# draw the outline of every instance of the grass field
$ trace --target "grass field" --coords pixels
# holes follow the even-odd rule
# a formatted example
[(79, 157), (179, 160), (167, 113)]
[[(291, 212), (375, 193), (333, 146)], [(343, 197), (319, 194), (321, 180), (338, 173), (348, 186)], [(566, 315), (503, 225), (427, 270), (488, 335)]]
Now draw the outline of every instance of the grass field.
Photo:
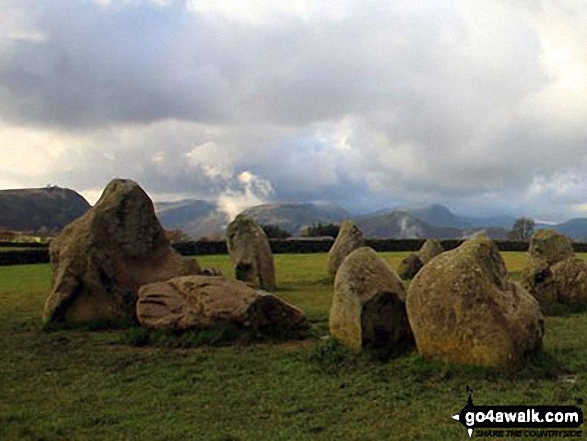
[[(515, 374), (482, 369), (446, 366), (421, 359), (415, 351), (393, 360), (382, 360), (371, 354), (352, 354), (326, 339), (332, 285), (326, 276), (326, 254), (275, 255), (279, 296), (303, 309), (311, 321), (316, 336), (302, 341), (239, 343), (233, 346), (202, 344), (187, 348), (174, 348), (172, 344), (132, 346), (137, 329), (106, 330), (64, 330), (48, 332), (41, 330), (40, 314), (50, 285), (49, 265), (0, 267), (0, 440), (210, 440), (214, 441), (269, 440), (468, 440), (464, 427), (449, 418), (465, 405), (467, 384), (473, 388), (476, 404), (565, 405), (587, 398), (587, 313), (564, 313), (546, 319), (545, 354), (527, 360), (525, 367)], [(518, 278), (526, 258), (526, 253), (502, 253), (514, 280)], [(228, 256), (205, 256), (197, 259), (202, 266), (214, 266), (231, 275)], [(380, 254), (395, 268), (406, 253), (384, 253)]]

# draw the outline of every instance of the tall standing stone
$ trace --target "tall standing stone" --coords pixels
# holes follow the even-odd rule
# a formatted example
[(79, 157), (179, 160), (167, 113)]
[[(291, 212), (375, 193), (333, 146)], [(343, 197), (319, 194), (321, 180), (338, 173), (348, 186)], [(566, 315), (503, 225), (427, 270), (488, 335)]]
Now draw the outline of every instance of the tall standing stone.
[(135, 318), (135, 305), (139, 287), (145, 284), (169, 279), (176, 276), (197, 274), (201, 271), (195, 260), (182, 257), (172, 248), (154, 212), (152, 201), (137, 183), (131, 180), (115, 179), (108, 184), (98, 202), (85, 214), (71, 223), (51, 242), (50, 249), (51, 266), (53, 271), (51, 292), (45, 304), (44, 317), (45, 322), (81, 322), (94, 320), (117, 321), (127, 321)]
[(273, 256), (269, 244), (267, 237), (261, 227), (251, 218), (244, 214), (239, 214), (227, 227), (226, 234), (228, 251), (235, 270), (235, 275), (236, 279), (249, 283), (253, 286), (268, 291), (274, 291), (276, 286)]
[(328, 254), (328, 271), (330, 276), (334, 278), (344, 259), (355, 250), (365, 246), (362, 233), (352, 220), (349, 219), (342, 222), (338, 235)]
[(333, 337), (353, 350), (360, 350), (365, 347), (386, 348), (403, 348), (413, 343), (412, 337), (408, 322), (404, 301), (406, 293), (402, 282), (393, 269), (371, 248), (363, 247), (354, 251), (344, 259), (337, 273), (334, 284), (334, 291), (329, 320), (330, 332)]
[(409, 285), (406, 303), (409, 320), (419, 352), (424, 356), (451, 363), (511, 368), (519, 365), (524, 354), (541, 348), (544, 329), (543, 320), (538, 302), (518, 284), (508, 281), (505, 264), (495, 244), (483, 234), (465, 242), (460, 246), (435, 258), (422, 268)]

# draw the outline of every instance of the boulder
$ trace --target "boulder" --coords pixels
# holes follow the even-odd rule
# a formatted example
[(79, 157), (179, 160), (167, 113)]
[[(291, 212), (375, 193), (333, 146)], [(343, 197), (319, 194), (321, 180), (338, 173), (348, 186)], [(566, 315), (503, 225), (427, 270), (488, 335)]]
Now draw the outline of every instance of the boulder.
[(424, 265), (438, 255), (439, 255), (445, 251), (438, 239), (427, 239), (418, 252), (411, 254), (400, 262), (398, 269), (399, 276), (403, 279), (412, 279)]
[(441, 254), (445, 251), (441, 243), (438, 239), (427, 239), (423, 245), (418, 252), (418, 254), (423, 263), (426, 264), (435, 257)]
[(401, 278), (405, 280), (412, 279), (420, 270), (424, 265), (424, 263), (418, 255), (417, 253), (411, 253), (399, 263), (398, 270), (398, 274)]
[(53, 273), (51, 291), (45, 305), (44, 318), (45, 322), (81, 322), (99, 320), (114, 322), (133, 320), (135, 316), (135, 306), (139, 287), (145, 284), (164, 280), (181, 275), (199, 274), (199, 267), (195, 260), (182, 257), (171, 246), (155, 214), (151, 200), (138, 184), (130, 180), (116, 179), (109, 183), (98, 202), (90, 210), (67, 226), (50, 244), (50, 260)]
[(495, 244), (484, 235), (478, 235), (454, 249), (436, 257), (421, 269), (409, 286), (406, 303), (409, 320), (419, 352), (423, 356), (451, 363), (508, 368), (517, 367), (524, 354), (541, 348), (544, 331), (544, 325), (538, 301), (518, 284), (508, 281), (505, 264)]
[(587, 263), (583, 259), (576, 257), (568, 258), (558, 262), (551, 267), (551, 276), (552, 284), (556, 293), (556, 300), (561, 303), (570, 304), (583, 304), (587, 303)]
[(264, 329), (268, 327), (275, 327), (286, 330), (304, 329), (308, 327), (308, 323), (300, 310), (270, 294), (253, 288), (246, 283), (217, 276), (186, 276), (172, 279), (165, 282), (152, 283), (141, 287), (136, 308), (136, 314), (141, 325), (152, 328), (187, 329), (200, 329), (220, 324), (230, 324), (255, 329)]
[(574, 257), (574, 252), (571, 240), (567, 237), (555, 231), (549, 230), (540, 230), (535, 233), (531, 239), (529, 247), (529, 255), (530, 259), (537, 259), (544, 260), (549, 266), (570, 257)]
[(261, 227), (250, 217), (244, 214), (239, 214), (227, 227), (226, 231), (227, 245), (228, 251), (235, 270), (235, 275), (236, 279), (249, 283), (256, 288), (260, 288), (267, 291), (274, 291), (276, 283), (273, 257), (267, 237)]
[(398, 275), (372, 248), (363, 247), (354, 251), (345, 258), (337, 273), (334, 284), (334, 291), (329, 320), (330, 332), (332, 336), (346, 346), (357, 351), (365, 347), (386, 348), (402, 348), (413, 343), (405, 308), (405, 289)]
[(334, 278), (339, 268), (343, 261), (350, 253), (359, 248), (364, 247), (364, 239), (362, 233), (352, 220), (349, 219), (342, 222), (340, 226), (339, 232), (334, 243), (330, 249), (328, 255), (328, 271), (330, 276)]
[(538, 230), (533, 236), (530, 242), (528, 262), (522, 273), (521, 285), (527, 290), (537, 299), (542, 306), (546, 306), (557, 302), (559, 290), (557, 279), (553, 277), (552, 270), (552, 266), (566, 259), (573, 258), (574, 254), (572, 244), (569, 238), (557, 232), (549, 230)]

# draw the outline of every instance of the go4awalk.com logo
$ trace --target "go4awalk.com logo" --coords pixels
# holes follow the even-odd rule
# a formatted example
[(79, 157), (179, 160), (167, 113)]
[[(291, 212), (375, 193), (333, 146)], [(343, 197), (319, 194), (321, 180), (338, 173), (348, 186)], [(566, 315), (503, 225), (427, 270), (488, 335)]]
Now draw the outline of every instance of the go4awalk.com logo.
[(467, 430), (469, 437), (475, 433), (477, 437), (520, 437), (543, 438), (578, 438), (582, 436), (582, 430), (569, 430), (579, 428), (583, 422), (583, 412), (578, 406), (478, 406), (474, 404), (472, 396), (473, 390), (467, 385), (468, 401), (458, 414), (451, 416), (454, 420), (459, 421)]

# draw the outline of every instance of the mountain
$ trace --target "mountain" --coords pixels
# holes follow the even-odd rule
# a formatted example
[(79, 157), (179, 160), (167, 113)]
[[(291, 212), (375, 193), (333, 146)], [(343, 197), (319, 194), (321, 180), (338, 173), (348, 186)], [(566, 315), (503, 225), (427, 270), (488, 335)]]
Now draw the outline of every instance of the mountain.
[(467, 220), (454, 214), (445, 206), (438, 204), (434, 204), (425, 208), (406, 209), (411, 215), (425, 223), (438, 227), (465, 228), (470, 228), (472, 225), (467, 222)]
[(458, 228), (434, 226), (422, 221), (406, 210), (401, 209), (387, 213), (383, 213), (359, 217), (355, 219), (356, 224), (366, 237), (393, 238), (461, 238), (463, 235), (463, 230)]
[(466, 216), (461, 216), (457, 215), (451, 211), (445, 206), (440, 204), (434, 204), (429, 206), (416, 208), (405, 208), (385, 209), (372, 213), (366, 216), (372, 216), (382, 214), (389, 214), (399, 210), (410, 213), (414, 217), (432, 226), (443, 227), (461, 228), (466, 229), (471, 228), (476, 229), (481, 228), (498, 227), (510, 230), (515, 221), (515, 216), (502, 215), (482, 217)]
[(219, 209), (216, 203), (204, 200), (188, 199), (172, 202), (159, 202), (154, 204), (156, 213), (162, 225), (167, 229), (180, 229), (185, 233), (194, 239), (198, 239), (202, 237), (210, 237), (214, 235), (223, 235), (227, 224), (229, 221), (227, 214)]
[(37, 231), (41, 229), (59, 230), (84, 213), (90, 208), (90, 204), (78, 193), (69, 189), (53, 186), (51, 187), (27, 189), (0, 190), (0, 228), (17, 231)]
[(366, 237), (393, 238), (430, 238), (453, 239), (466, 238), (480, 231), (485, 231), (488, 236), (495, 239), (503, 239), (507, 237), (507, 230), (500, 227), (471, 227), (464, 219), (455, 215), (442, 205), (435, 205), (430, 207), (417, 209), (398, 209), (391, 211), (374, 213), (374, 214), (355, 218), (356, 223)]
[(350, 217), (349, 213), (336, 204), (319, 202), (320, 203), (289, 203), (267, 204), (260, 205), (247, 209), (243, 213), (252, 217), (257, 223), (262, 225), (271, 224), (276, 225), (294, 235), (300, 235), (303, 227), (313, 225), (318, 223), (325, 224), (333, 223), (337, 224)]
[(574, 218), (559, 224), (553, 225), (537, 225), (537, 229), (540, 228), (552, 229), (570, 237), (577, 240), (587, 240), (587, 218)]

